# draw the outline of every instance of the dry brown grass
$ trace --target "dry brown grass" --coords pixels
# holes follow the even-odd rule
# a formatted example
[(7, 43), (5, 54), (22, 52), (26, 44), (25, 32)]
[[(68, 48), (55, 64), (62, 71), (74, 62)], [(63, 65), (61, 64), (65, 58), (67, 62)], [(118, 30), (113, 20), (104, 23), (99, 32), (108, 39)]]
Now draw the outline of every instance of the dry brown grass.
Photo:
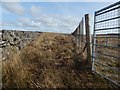
[[(3, 86), (4, 84), (3, 88), (4, 86), (7, 87), (12, 87), (16, 88), (15, 87), (19, 88), (22, 87), (20, 88), (26, 87), (27, 79), (29, 76), (28, 77), (29, 74), (25, 65), (24, 67), (20, 59), (19, 55), (15, 54), (13, 55), (15, 56), (8, 61), (4, 61), (2, 67), (3, 65)], [(5, 82), (7, 83), (4, 83)]]
[[(112, 86), (108, 84), (106, 80), (102, 79), (97, 76), (96, 76), (89, 71), (87, 70), (80, 70), (85, 64), (86, 63), (82, 63), (84, 58), (82, 54), (79, 54), (79, 51), (76, 50), (74, 39), (72, 36), (57, 34), (47, 33), (43, 33), (43, 34), (36, 39), (36, 40), (29, 44), (21, 50), (19, 54), (14, 51), (15, 52), (11, 52), (11, 54), (9, 58), (9, 60), (3, 62), (3, 84), (4, 88), (38, 88), (36, 89), (43, 88), (69, 88), (67, 87), (80, 88), (92, 87), (105, 88), (110, 87)], [(85, 68), (87, 66), (86, 64)]]

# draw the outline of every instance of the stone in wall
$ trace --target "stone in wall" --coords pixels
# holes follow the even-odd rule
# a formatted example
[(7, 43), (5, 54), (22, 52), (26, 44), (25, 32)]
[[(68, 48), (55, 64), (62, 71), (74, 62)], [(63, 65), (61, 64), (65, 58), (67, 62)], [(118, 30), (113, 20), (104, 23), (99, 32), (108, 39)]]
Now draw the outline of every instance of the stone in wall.
[(8, 57), (10, 53), (11, 49), (12, 49), (14, 48), (18, 54), (19, 52), (19, 50), (23, 48), (27, 43), (29, 43), (34, 40), (37, 36), (41, 34), (41, 32), (36, 32), (28, 31), (24, 31), (10, 30), (1, 30), (0, 33), (0, 37), (1, 35), (0, 40), (0, 48), (2, 48), (2, 56), (3, 60), (6, 60)]

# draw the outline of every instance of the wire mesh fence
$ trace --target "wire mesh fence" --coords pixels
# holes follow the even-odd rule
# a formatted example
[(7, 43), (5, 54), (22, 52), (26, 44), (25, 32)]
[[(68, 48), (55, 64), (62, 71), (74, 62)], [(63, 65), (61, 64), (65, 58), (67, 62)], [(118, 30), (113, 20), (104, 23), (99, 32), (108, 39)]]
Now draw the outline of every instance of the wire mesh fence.
[(76, 44), (78, 48), (82, 48), (83, 44), (83, 41), (85, 41), (85, 38), (83, 34), (84, 32), (84, 19), (83, 17), (79, 24), (75, 30), (72, 34), (74, 37), (75, 35), (76, 43)]
[(86, 45), (86, 38), (85, 34), (86, 36), (84, 25), (85, 27), (85, 21), (83, 20), (85, 20), (83, 16), (79, 24), (75, 30), (72, 34), (75, 38), (76, 40), (76, 44), (77, 46), (80, 51), (85, 53), (85, 57), (86, 55), (87, 57), (85, 49)]
[(76, 40), (76, 44), (78, 48), (81, 52), (82, 53), (84, 54), (84, 59), (85, 57), (86, 63), (90, 64), (87, 66), (90, 66), (89, 70), (90, 69), (92, 65), (91, 62), (91, 54), (90, 41), (91, 41), (90, 38), (90, 34), (89, 19), (89, 14), (85, 14), (84, 17), (83, 16), (79, 24), (75, 30), (72, 34), (75, 38)]
[(92, 57), (93, 67), (92, 65), (92, 70), (97, 73), (109, 80), (115, 83), (120, 86), (120, 77), (119, 79), (120, 73), (120, 58), (119, 54), (120, 50), (120, 1), (107, 7), (95, 12), (94, 20), (94, 27), (93, 42)]

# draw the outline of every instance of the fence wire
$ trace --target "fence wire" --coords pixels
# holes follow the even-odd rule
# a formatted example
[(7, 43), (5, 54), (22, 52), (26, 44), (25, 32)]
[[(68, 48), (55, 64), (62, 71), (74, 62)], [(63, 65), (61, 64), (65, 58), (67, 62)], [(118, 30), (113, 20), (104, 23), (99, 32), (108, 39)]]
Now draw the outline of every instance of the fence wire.
[(75, 38), (76, 40), (76, 44), (78, 48), (84, 48), (81, 46), (85, 46), (82, 44), (85, 43), (86, 39), (85, 40), (84, 29), (84, 18), (82, 18), (79, 24), (75, 30), (72, 34)]

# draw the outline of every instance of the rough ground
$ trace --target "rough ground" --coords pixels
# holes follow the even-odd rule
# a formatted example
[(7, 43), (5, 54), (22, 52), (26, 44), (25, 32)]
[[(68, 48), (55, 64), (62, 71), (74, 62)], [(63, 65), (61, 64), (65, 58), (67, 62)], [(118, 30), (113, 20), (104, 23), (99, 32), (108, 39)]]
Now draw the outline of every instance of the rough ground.
[(78, 51), (77, 49), (74, 37), (71, 35), (60, 34), (50, 33), (43, 33), (39, 36), (38, 36), (36, 40), (32, 42), (27, 45), (22, 49), (21, 49), (19, 53), (16, 53), (16, 51), (13, 46), (12, 50), (11, 48), (11, 52), (8, 60), (2, 62), (3, 66), (3, 87), (6, 88), (11, 88), (9, 87), (16, 88), (38, 88), (36, 89), (43, 88), (104, 88), (113, 87), (112, 85), (102, 78), (92, 73), (86, 68), (87, 66), (84, 59), (84, 55), (81, 54), (79, 49)]

